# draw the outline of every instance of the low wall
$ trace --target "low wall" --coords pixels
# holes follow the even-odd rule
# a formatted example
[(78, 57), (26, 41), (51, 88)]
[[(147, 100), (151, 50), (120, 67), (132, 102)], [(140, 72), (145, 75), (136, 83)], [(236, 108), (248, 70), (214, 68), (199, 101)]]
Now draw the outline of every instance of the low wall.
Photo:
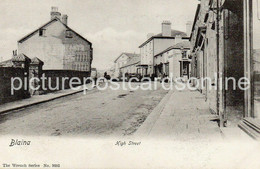
[[(50, 79), (50, 83), (48, 80), (45, 80), (44, 85), (46, 90), (43, 90), (43, 83), (42, 81), (38, 82), (32, 82), (35, 83), (34, 87), (36, 87), (40, 85), (40, 89), (37, 91), (32, 91), (29, 87), (29, 74), (24, 68), (8, 67), (0, 67), (0, 104), (1, 104), (27, 98), (34, 94), (43, 94), (58, 91), (58, 90), (69, 89), (70, 87), (70, 80), (73, 78), (79, 78), (81, 83), (73, 85), (73, 87), (75, 87), (83, 84), (84, 82), (84, 78), (86, 78), (90, 76), (90, 72), (86, 72), (70, 70), (43, 70), (40, 75), (39, 73), (37, 76), (40, 80), (43, 75), (48, 79)], [(21, 86), (22, 84), (21, 89), (17, 90), (13, 90), (13, 95), (11, 90), (12, 84), (11, 85), (12, 81), (11, 82), (12, 77), (19, 77), (22, 81)], [(13, 86), (17, 88), (20, 84), (20, 80), (14, 80), (14, 82)], [(50, 89), (55, 87), (55, 90)], [(36, 77), (31, 75), (30, 75), (30, 77)], [(25, 86), (26, 84), (27, 88), (25, 90)], [(73, 80), (74, 83), (77, 80)], [(64, 82), (64, 87), (63, 85)]]
[[(73, 70), (43, 70), (42, 72), (47, 79), (51, 79), (51, 81), (45, 80), (45, 82), (44, 84), (47, 89), (48, 90), (43, 90), (43, 93), (47, 93), (65, 89), (69, 89), (70, 87), (69, 83), (72, 78), (79, 78), (81, 82), (81, 83), (77, 85), (73, 85), (73, 87), (75, 87), (83, 84), (83, 79), (88, 77), (90, 76), (90, 72), (77, 71)], [(53, 88), (57, 88), (54, 90), (50, 89), (50, 87)], [(73, 82), (76, 82), (76, 80), (73, 80)], [(64, 82), (64, 87), (63, 85)]]
[[(24, 70), (23, 68), (5, 67), (0, 67), (0, 104), (1, 104), (17, 100), (27, 98), (30, 96), (27, 88), (25, 91), (24, 86), (24, 79), (28, 76), (24, 74)], [(11, 84), (11, 78), (14, 77), (19, 77), (23, 81), (22, 86), (23, 87), (19, 90), (14, 91), (13, 95), (12, 96), (11, 89), (12, 85)], [(15, 80), (14, 83), (14, 87), (18, 87), (20, 82), (17, 80)]]

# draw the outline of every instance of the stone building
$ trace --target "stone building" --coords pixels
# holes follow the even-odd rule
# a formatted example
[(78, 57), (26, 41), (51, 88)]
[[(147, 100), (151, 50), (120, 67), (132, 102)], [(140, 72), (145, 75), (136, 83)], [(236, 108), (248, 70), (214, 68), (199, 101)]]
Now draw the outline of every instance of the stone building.
[(93, 52), (92, 43), (83, 37), (68, 26), (68, 15), (63, 15), (59, 12), (57, 7), (52, 7), (50, 14), (50, 21), (49, 21), (31, 33), (22, 38), (18, 42), (18, 53), (21, 54), (22, 53), (26, 55), (31, 58), (36, 57), (40, 59), (45, 63), (43, 69), (54, 69), (71, 70), (86, 71), (91, 72), (91, 65), (93, 57)]
[(130, 58), (120, 69), (120, 73), (121, 71), (123, 76), (124, 74), (126, 77), (126, 74), (139, 74), (140, 72), (139, 70), (141, 69), (137, 66), (140, 64), (140, 55), (135, 55), (137, 56)]
[(190, 34), (190, 30), (191, 24), (189, 21), (187, 24), (187, 33), (180, 31), (171, 29), (171, 22), (167, 21), (163, 21), (162, 24), (162, 33), (156, 34), (158, 35), (148, 34), (147, 36), (147, 40), (138, 47), (140, 48), (141, 60), (140, 67), (142, 67), (142, 74), (143, 76), (150, 75), (150, 76), (155, 73), (154, 66), (154, 56), (155, 56), (166, 49), (184, 40), (188, 41), (190, 37), (186, 34)]
[[(260, 27), (260, 22), (257, 13), (256, 2), (251, 0), (227, 0), (223, 1), (215, 0), (201, 0), (196, 12), (191, 36), (192, 76), (199, 79), (207, 77), (212, 81), (203, 81), (205, 88), (200, 88), (209, 104), (211, 111), (217, 115), (221, 126), (237, 126), (244, 117), (246, 119), (239, 125), (249, 133), (257, 133), (254, 126), (259, 126), (259, 85), (260, 76), (259, 61), (260, 38), (258, 31)], [(246, 83), (241, 86), (241, 81)], [(247, 79), (251, 83), (247, 84)]]
[(126, 53), (126, 52), (121, 54), (115, 59), (114, 64), (114, 71), (113, 76), (114, 78), (118, 78), (118, 77), (122, 76), (121, 68), (125, 65), (126, 65), (128, 61), (131, 61), (129, 60), (135, 57), (140, 57), (140, 55), (139, 54), (131, 53)]
[(155, 70), (155, 76), (160, 77), (162, 76), (160, 75), (165, 75), (174, 79), (181, 77), (188, 79), (190, 76), (190, 61), (189, 57), (190, 51), (190, 42), (188, 41), (184, 41), (176, 44), (170, 47), (156, 55), (155, 56), (154, 60)]

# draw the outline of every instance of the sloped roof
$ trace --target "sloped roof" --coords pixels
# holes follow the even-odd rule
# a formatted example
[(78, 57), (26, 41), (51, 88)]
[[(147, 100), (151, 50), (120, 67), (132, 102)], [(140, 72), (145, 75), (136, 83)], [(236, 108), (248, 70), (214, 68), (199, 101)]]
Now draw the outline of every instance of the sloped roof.
[(31, 59), (31, 63), (34, 64), (44, 64), (44, 62), (38, 58), (36, 57), (35, 57)]
[(125, 52), (121, 53), (115, 60), (114, 63), (123, 55), (125, 55), (129, 57), (129, 58), (136, 57), (140, 57), (140, 54), (130, 53)]
[(156, 55), (157, 56), (162, 55), (164, 53), (169, 51), (173, 49), (190, 49), (190, 42), (188, 41), (185, 41), (178, 43), (164, 50)]
[(186, 33), (181, 31), (175, 30), (171, 30), (171, 36), (162, 36), (162, 33), (160, 33), (156, 35), (155, 35), (148, 39), (138, 47), (140, 48), (152, 40), (152, 39), (157, 38), (171, 38), (173, 39), (177, 36), (182, 36), (180, 37), (185, 38), (189, 39), (189, 38)]
[[(175, 30), (171, 30), (171, 37), (174, 37), (179, 35), (183, 37), (187, 37), (187, 34), (181, 31)], [(155, 37), (163, 37), (162, 34), (163, 33), (160, 33), (154, 36)]]
[(11, 59), (4, 61), (0, 62), (0, 67), (11, 67), (12, 65), (12, 59)]
[(31, 62), (31, 59), (22, 53), (21, 54), (17, 54), (19, 55), (13, 57), (12, 60), (13, 61), (23, 61), (21, 62), (27, 61)]
[(74, 33), (85, 41), (91, 44), (92, 46), (92, 43), (82, 36), (66, 25), (62, 22), (59, 20), (61, 19), (55, 18), (49, 21), (45, 24), (40, 27), (32, 32), (28, 34), (19, 40), (18, 39), (18, 43), (21, 43), (28, 39), (35, 34), (41, 29), (43, 29), (47, 27), (51, 24), (55, 22), (59, 22), (65, 26), (66, 28)]
[(186, 49), (190, 49), (191, 45), (189, 41), (185, 41), (178, 43), (173, 46), (173, 49), (181, 49), (182, 48)]
[(139, 63), (141, 59), (140, 60), (140, 56), (138, 57), (139, 56), (135, 57), (132, 57), (126, 64), (121, 67), (122, 68), (135, 64)]

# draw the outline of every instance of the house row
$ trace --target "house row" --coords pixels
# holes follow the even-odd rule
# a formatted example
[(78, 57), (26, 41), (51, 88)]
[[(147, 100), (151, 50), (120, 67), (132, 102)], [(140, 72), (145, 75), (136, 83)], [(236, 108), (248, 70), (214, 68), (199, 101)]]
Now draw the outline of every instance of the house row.
[(130, 74), (138, 73), (138, 67), (140, 60), (140, 56), (139, 54), (131, 53), (127, 53), (125, 52), (121, 54), (115, 59), (114, 64), (113, 74), (112, 77), (116, 78), (121, 77), (127, 73)]
[(205, 87), (199, 89), (204, 95), (209, 105), (212, 112), (217, 115), (220, 126), (238, 126), (254, 137), (259, 134), (260, 110), (259, 90), (260, 70), (260, 60), (259, 56), (260, 52), (260, 38), (259, 33), (260, 23), (257, 6), (257, 1), (251, 0), (201, 0), (197, 7), (190, 39), (191, 45), (191, 76), (200, 79), (208, 77), (212, 81), (203, 81)]
[(123, 53), (115, 59), (114, 64), (113, 72), (114, 77), (119, 77), (127, 73), (130, 74), (137, 74), (143, 77), (157, 77), (166, 76), (170, 77), (171, 75), (175, 77), (184, 77), (189, 78), (191, 69), (190, 60), (190, 44), (189, 39), (191, 31), (192, 23), (188, 21), (186, 26), (187, 28), (186, 32), (175, 30), (171, 28), (171, 21), (162, 21), (162, 29), (161, 33), (155, 35), (150, 33), (147, 35), (147, 39), (139, 46), (140, 54)]

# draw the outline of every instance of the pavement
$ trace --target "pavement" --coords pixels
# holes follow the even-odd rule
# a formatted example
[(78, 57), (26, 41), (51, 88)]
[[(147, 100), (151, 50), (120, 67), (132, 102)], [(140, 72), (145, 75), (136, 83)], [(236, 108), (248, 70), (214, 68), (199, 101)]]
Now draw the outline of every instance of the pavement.
[[(210, 113), (207, 102), (205, 102), (204, 96), (200, 92), (187, 90), (179, 91), (173, 87), (174, 90), (170, 90), (153, 110), (134, 134), (135, 137), (149, 137), (153, 138), (158, 136), (161, 138), (170, 138), (177, 139), (182, 141), (196, 139), (207, 139), (222, 140), (223, 138), (230, 139), (235, 139), (233, 138), (241, 139), (241, 138), (246, 140), (251, 139), (241, 130), (237, 127), (220, 128), (215, 120), (217, 116)], [(78, 90), (69, 89), (48, 94), (44, 95), (35, 95), (30, 98), (9, 103), (0, 106), (0, 114), (7, 114), (13, 111), (22, 109), (43, 103), (45, 103), (60, 98), (83, 92), (85, 86), (80, 86)]]
[(237, 127), (227, 128), (220, 128), (216, 122), (217, 116), (210, 113), (208, 104), (205, 100), (205, 98), (200, 92), (196, 91), (191, 91), (187, 89), (182, 91), (178, 91), (177, 89), (173, 88), (162, 100), (158, 105), (151, 113), (147, 118), (140, 128), (135, 132), (135, 137), (154, 138), (158, 137), (161, 138), (173, 139), (182, 141), (195, 140), (220, 141), (224, 139), (232, 139), (236, 138), (248, 140), (252, 140), (244, 132)]
[(5, 114), (9, 112), (22, 109), (28, 107), (43, 103), (44, 103), (60, 98), (75, 94), (81, 92), (82, 92), (87, 88), (91, 88), (91, 84), (86, 84), (86, 86), (84, 85), (78, 87), (80, 88), (74, 89), (68, 89), (42, 95), (35, 95), (29, 98), (12, 102), (1, 105), (0, 106), (0, 114)]

